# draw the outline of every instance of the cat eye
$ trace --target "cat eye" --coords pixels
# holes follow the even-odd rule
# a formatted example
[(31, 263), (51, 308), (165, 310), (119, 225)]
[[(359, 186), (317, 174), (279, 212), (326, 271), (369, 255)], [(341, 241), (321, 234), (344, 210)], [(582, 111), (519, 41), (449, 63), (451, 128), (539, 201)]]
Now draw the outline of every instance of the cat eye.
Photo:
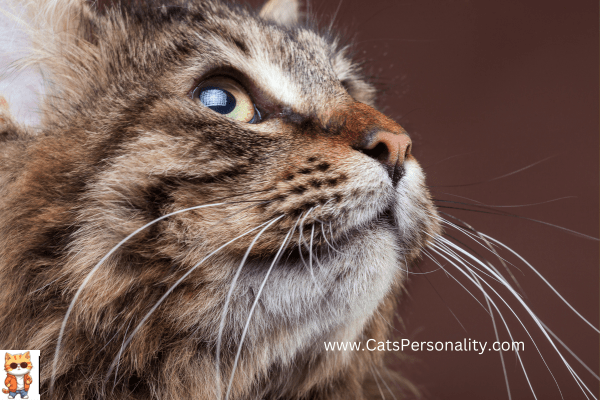
[(207, 80), (203, 82), (192, 91), (192, 98), (212, 110), (229, 118), (242, 122), (254, 124), (260, 122), (261, 118), (260, 114), (246, 90), (241, 85), (231, 78), (221, 77), (215, 77)]
[[(16, 369), (19, 365), (16, 363), (11, 363), (10, 366), (11, 369)], [(28, 364), (25, 362), (21, 362), (23, 363), (20, 363), (21, 368), (27, 368)]]

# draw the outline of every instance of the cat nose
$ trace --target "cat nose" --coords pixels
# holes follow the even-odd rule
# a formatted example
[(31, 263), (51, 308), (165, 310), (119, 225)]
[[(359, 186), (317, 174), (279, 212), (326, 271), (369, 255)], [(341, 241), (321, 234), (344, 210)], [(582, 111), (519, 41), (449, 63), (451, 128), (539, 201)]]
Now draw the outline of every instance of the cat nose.
[(412, 145), (411, 140), (405, 130), (398, 124), (372, 107), (360, 102), (353, 102), (332, 116), (341, 122), (341, 135), (346, 138), (353, 149), (359, 151), (377, 161), (382, 165), (387, 172), (393, 184), (397, 184), (402, 175), (401, 167), (410, 154)]
[(406, 158), (410, 153), (412, 145), (411, 139), (404, 133), (393, 133), (382, 130), (378, 130), (368, 137), (367, 140), (362, 142), (359, 150), (370, 157), (378, 161), (392, 171), (401, 166)]

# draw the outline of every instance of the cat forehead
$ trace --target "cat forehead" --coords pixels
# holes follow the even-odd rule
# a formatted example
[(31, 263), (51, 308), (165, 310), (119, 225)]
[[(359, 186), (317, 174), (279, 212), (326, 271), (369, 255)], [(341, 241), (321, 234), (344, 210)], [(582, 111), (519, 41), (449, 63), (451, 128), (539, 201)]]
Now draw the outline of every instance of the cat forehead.
[[(273, 101), (296, 112), (307, 113), (317, 113), (320, 104), (344, 101), (348, 96), (340, 82), (344, 77), (344, 73), (348, 68), (348, 61), (336, 50), (336, 46), (310, 29), (302, 27), (286, 28), (263, 20), (249, 11), (231, 9), (215, 6), (189, 10), (178, 30), (178, 35), (197, 45), (198, 52), (191, 54), (187, 61), (191, 63), (185, 72), (187, 81), (201, 79), (204, 73), (224, 67), (234, 68), (249, 78), (264, 93)], [(170, 46), (173, 39), (170, 29), (165, 29), (163, 41), (165, 46)], [(178, 11), (186, 14), (186, 9)], [(190, 90), (183, 86), (180, 90)]]
[(216, 49), (221, 61), (233, 66), (248, 77), (277, 103), (298, 112), (307, 113), (315, 113), (321, 102), (341, 101), (346, 94), (334, 69), (329, 45), (311, 32), (302, 30), (294, 32), (293, 36), (279, 30), (249, 25), (243, 38), (234, 43), (225, 36), (211, 38), (210, 42)]
[(7, 352), (5, 356), (5, 359), (8, 360), (13, 360), (30, 359), (29, 352), (25, 353), (17, 354), (11, 354)]

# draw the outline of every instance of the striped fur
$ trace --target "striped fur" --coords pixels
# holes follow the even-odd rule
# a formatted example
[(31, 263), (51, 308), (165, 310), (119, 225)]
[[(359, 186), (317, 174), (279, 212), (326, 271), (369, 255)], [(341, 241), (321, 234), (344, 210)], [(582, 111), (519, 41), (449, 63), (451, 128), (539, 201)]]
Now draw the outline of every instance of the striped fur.
[[(7, 9), (20, 9), (27, 17), (15, 22), (31, 46), (15, 68), (38, 68), (44, 78), (36, 124), (3, 111), (0, 129), (0, 282), (12, 282), (0, 291), (0, 348), (41, 348), (43, 398), (120, 399), (225, 398), (241, 336), (264, 277), (281, 245), (284, 256), (271, 272), (248, 327), (228, 399), (368, 399), (380, 396), (376, 374), (391, 382), (392, 377), (379, 352), (324, 352), (324, 340), (388, 340), (397, 299), (403, 292), (407, 269), (417, 260), (429, 237), (440, 231), (419, 163), (409, 155), (396, 186), (380, 163), (354, 148), (351, 133), (366, 123), (356, 115), (374, 104), (374, 91), (332, 34), (303, 24), (296, 1), (271, 1), (259, 12), (214, 1), (148, 1), (98, 10), (74, 0), (43, 0)], [(215, 74), (230, 74), (246, 87), (262, 110), (264, 121), (253, 126), (228, 119), (191, 100), (189, 93), (202, 79)], [(216, 203), (221, 204), (172, 215), (138, 233), (100, 265), (100, 261), (116, 244), (145, 224), (178, 210)], [(258, 230), (236, 240), (196, 268), (198, 261), (243, 233), (274, 221), (253, 244)], [(219, 341), (224, 304), (229, 304)], [(235, 274), (248, 251), (248, 257), (238, 278)], [(216, 344), (222, 343), (216, 372)]]

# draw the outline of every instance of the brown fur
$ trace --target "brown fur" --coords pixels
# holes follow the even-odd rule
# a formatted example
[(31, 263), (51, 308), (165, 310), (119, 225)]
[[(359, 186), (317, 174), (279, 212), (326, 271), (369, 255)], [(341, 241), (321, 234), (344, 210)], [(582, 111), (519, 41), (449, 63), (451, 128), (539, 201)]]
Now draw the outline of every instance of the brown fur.
[[(389, 339), (396, 301), (403, 292), (406, 268), (418, 259), (421, 248), (439, 231), (433, 207), (416, 160), (410, 156), (397, 172), (404, 174), (395, 187), (379, 163), (360, 151), (362, 142), (375, 129), (404, 135), (402, 128), (373, 109), (373, 89), (360, 78), (358, 69), (330, 39), (280, 9), (287, 5), (272, 1), (259, 16), (252, 11), (211, 1), (162, 3), (158, 1), (94, 12), (84, 4), (68, 3), (59, 15), (66, 19), (53, 28), (53, 41), (33, 55), (31, 60), (45, 67), (52, 82), (42, 104), (42, 122), (39, 129), (21, 127), (2, 113), (0, 136), (0, 282), (6, 283), (0, 293), (0, 347), (42, 349), (41, 385), (47, 399), (128, 399), (215, 398), (215, 348), (224, 305), (240, 262), (258, 231), (241, 238), (196, 268), (147, 319), (123, 350), (122, 345), (152, 307), (188, 271), (211, 252), (237, 236), (283, 215), (257, 240), (236, 285), (225, 322), (220, 363), (223, 399), (242, 331), (259, 285), (288, 230), (300, 224), (305, 242), (312, 240), (315, 259), (310, 274), (303, 260), (312, 257), (304, 248), (299, 252), (300, 231), (296, 229), (280, 263), (275, 267), (249, 327), (229, 399), (372, 399), (389, 390), (374, 378), (377, 373), (391, 381), (380, 352), (325, 353), (323, 341)], [(214, 73), (230, 75), (245, 85), (263, 114), (263, 123), (251, 125), (229, 120), (190, 99), (189, 94), (201, 80)], [(76, 300), (62, 339), (51, 397), (52, 362), (62, 323), (72, 300), (94, 267), (119, 241), (145, 224), (168, 213), (203, 204), (224, 204), (170, 216), (135, 236), (97, 269)], [(331, 237), (324, 236), (323, 221), (332, 226)], [(331, 252), (328, 241), (334, 241), (340, 253)], [(33, 27), (33, 44), (41, 45)]]

